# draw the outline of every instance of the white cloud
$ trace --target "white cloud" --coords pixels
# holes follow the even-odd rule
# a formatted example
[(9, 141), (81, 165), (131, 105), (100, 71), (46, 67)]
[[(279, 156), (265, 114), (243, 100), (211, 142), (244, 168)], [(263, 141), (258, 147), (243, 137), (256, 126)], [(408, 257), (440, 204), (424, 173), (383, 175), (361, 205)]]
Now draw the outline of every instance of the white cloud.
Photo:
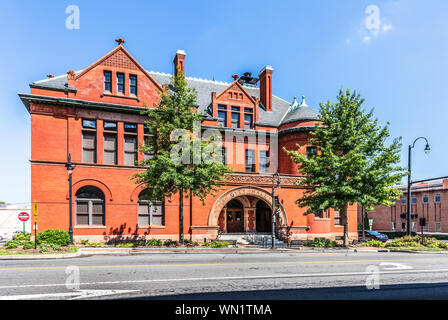
[(383, 33), (385, 33), (390, 30), (392, 29), (392, 25), (390, 24), (383, 24), (383, 26), (381, 28)]
[(371, 39), (371, 37), (367, 35), (363, 37), (363, 42), (366, 43), (370, 43)]

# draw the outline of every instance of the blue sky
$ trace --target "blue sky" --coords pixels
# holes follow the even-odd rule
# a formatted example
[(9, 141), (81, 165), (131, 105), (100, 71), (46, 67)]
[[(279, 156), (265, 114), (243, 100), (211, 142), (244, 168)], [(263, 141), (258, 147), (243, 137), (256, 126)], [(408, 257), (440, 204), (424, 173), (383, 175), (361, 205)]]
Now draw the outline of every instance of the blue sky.
[[(428, 156), (423, 153), (424, 143), (419, 142), (413, 154), (413, 178), (418, 179), (448, 175), (445, 160), (448, 156), (445, 127), (448, 114), (448, 0), (356, 1), (349, 0), (289, 1), (236, 0), (230, 1), (204, 0), (176, 1), (57, 1), (0, 1), (0, 31), (2, 42), (0, 54), (0, 94), (2, 99), (0, 128), (2, 156), (0, 160), (0, 200), (15, 203), (30, 201), (30, 117), (16, 93), (29, 91), (28, 83), (45, 78), (48, 73), (59, 75), (70, 69), (81, 70), (115, 47), (114, 38), (121, 37), (126, 40), (125, 46), (146, 69), (172, 73), (172, 58), (177, 48), (187, 51), (186, 74), (192, 76), (227, 81), (232, 81), (231, 75), (248, 71), (257, 74), (264, 65), (271, 64), (275, 68), (273, 81), (274, 93), (288, 101), (305, 94), (309, 106), (317, 111), (320, 102), (334, 101), (340, 88), (357, 89), (366, 100), (366, 109), (375, 108), (375, 114), (383, 124), (390, 122), (391, 137), (403, 136), (402, 166), (407, 165), (407, 145), (420, 136), (426, 136), (430, 140), (432, 151)], [(66, 9), (70, 5), (77, 5), (80, 10), (80, 30), (70, 30), (65, 27)], [(365, 22), (372, 12), (365, 13), (369, 4), (378, 7), (380, 25), (373, 27)]]

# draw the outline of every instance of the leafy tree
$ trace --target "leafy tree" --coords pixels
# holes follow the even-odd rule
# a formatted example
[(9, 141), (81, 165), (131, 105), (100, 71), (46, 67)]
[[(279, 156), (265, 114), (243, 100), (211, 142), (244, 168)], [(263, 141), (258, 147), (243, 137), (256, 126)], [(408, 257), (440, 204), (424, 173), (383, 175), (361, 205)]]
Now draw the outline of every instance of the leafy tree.
[(362, 107), (364, 100), (356, 91), (352, 93), (347, 89), (345, 94), (341, 89), (335, 103), (320, 104), (320, 122), (310, 134), (309, 144), (317, 148), (317, 153), (304, 155), (294, 150), (289, 151), (284, 149), (294, 162), (298, 163), (298, 170), (306, 176), (297, 184), (306, 188), (304, 196), (296, 201), (300, 207), (309, 207), (305, 214), (332, 208), (338, 209), (343, 216), (344, 230), (344, 245), (348, 245), (348, 230), (347, 207), (356, 203), (363, 206), (369, 211), (374, 206), (382, 204), (389, 205), (402, 194), (392, 186), (399, 183), (405, 174), (403, 168), (399, 167), (401, 144), (401, 137), (393, 140), (392, 144), (386, 146), (386, 140), (389, 136), (388, 124), (382, 128), (378, 123), (378, 119), (373, 119), (373, 109), (367, 114)]
[[(145, 183), (147, 187), (147, 194), (150, 199), (158, 200), (170, 197), (174, 194), (179, 194), (179, 241), (183, 244), (183, 206), (184, 192), (187, 196), (198, 196), (203, 202), (209, 193), (213, 194), (225, 180), (225, 175), (231, 171), (221, 161), (221, 134), (218, 130), (215, 135), (208, 138), (200, 138), (201, 134), (200, 124), (204, 116), (198, 112), (196, 103), (197, 98), (195, 89), (188, 88), (183, 72), (179, 68), (171, 80), (171, 85), (160, 94), (160, 102), (152, 108), (146, 108), (142, 113), (148, 116), (146, 123), (149, 131), (150, 138), (146, 140), (144, 145), (140, 146), (139, 151), (152, 154), (152, 159), (143, 161), (142, 165), (148, 166), (147, 170), (133, 176), (137, 183)], [(180, 138), (181, 142), (175, 140)]]

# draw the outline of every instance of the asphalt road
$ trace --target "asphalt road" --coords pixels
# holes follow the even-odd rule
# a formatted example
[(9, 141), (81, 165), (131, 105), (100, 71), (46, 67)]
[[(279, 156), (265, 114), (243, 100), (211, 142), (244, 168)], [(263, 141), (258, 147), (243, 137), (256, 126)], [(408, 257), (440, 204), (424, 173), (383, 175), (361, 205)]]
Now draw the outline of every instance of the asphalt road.
[(299, 253), (285, 253), (213, 254), (150, 254), (126, 256), (94, 256), (69, 259), (47, 260), (0, 260), (0, 299), (109, 299), (114, 298), (151, 299), (248, 299), (295, 299), (324, 299), (448, 299), (448, 254), (365, 253)]

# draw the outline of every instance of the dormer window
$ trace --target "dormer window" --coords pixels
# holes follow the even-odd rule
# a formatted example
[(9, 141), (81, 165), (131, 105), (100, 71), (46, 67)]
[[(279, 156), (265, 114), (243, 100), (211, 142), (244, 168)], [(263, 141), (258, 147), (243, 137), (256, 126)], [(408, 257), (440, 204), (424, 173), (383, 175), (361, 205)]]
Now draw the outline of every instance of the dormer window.
[(135, 75), (131, 75), (129, 76), (130, 90), (130, 94), (133, 95), (137, 96), (137, 76)]
[(125, 91), (124, 74), (125, 73), (117, 73), (117, 93), (125, 94)]
[(111, 71), (104, 71), (104, 91), (109, 92), (113, 91), (112, 90), (112, 75)]

